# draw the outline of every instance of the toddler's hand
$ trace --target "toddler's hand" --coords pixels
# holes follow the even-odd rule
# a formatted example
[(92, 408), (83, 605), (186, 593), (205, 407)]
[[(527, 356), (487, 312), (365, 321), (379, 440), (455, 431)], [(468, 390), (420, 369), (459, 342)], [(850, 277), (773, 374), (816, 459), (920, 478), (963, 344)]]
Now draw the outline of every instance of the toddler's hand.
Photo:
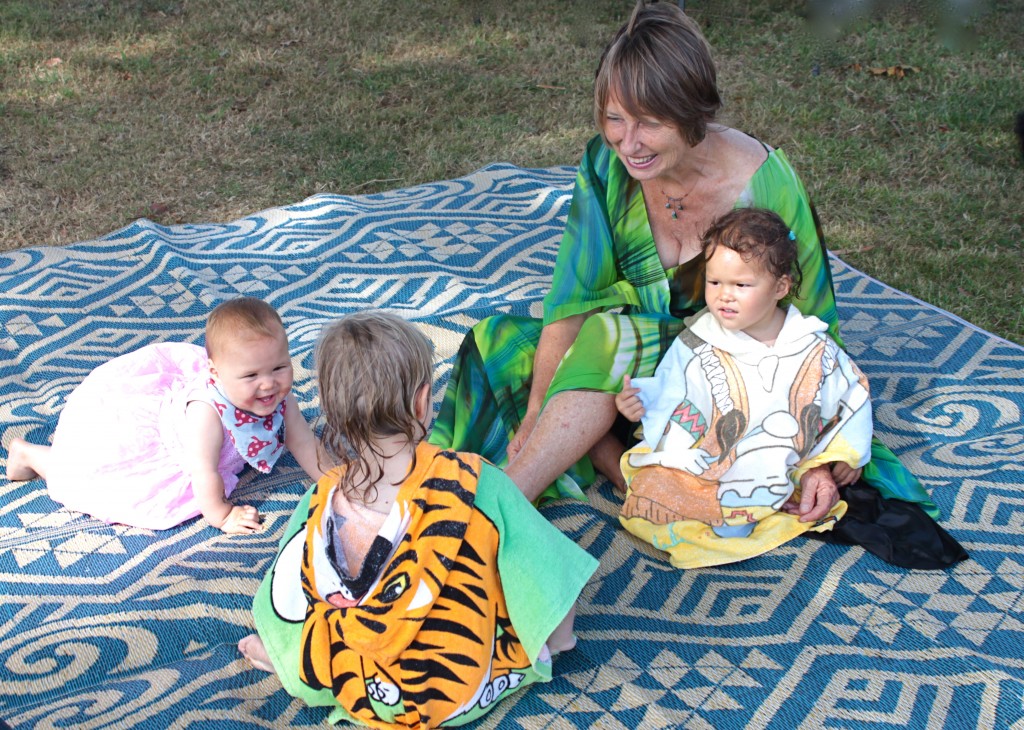
[(854, 469), (843, 462), (833, 462), (831, 465), (831, 471), (833, 478), (838, 486), (844, 487), (852, 484), (859, 480), (863, 470), (859, 468)]
[(230, 534), (248, 534), (258, 531), (261, 527), (260, 515), (254, 507), (247, 505), (237, 505), (232, 507), (231, 511), (220, 528), (224, 532)]
[(640, 420), (645, 413), (645, 409), (639, 397), (640, 389), (632, 386), (630, 376), (626, 375), (624, 378), (623, 388), (615, 397), (615, 404), (620, 414), (632, 422), (636, 422)]

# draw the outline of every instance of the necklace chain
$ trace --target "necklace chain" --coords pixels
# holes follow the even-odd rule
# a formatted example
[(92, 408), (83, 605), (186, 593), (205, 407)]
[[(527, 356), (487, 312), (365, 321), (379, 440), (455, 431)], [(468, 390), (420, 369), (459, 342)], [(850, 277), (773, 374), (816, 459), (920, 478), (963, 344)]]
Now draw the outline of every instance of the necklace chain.
[(693, 184), (687, 192), (679, 197), (671, 196), (662, 188), (661, 193), (666, 199), (665, 208), (671, 211), (670, 215), (673, 220), (678, 220), (678, 213), (685, 210), (684, 200), (695, 190), (697, 184), (702, 176), (707, 160), (710, 155), (710, 139), (709, 142), (709, 148), (704, 156), (699, 170)]

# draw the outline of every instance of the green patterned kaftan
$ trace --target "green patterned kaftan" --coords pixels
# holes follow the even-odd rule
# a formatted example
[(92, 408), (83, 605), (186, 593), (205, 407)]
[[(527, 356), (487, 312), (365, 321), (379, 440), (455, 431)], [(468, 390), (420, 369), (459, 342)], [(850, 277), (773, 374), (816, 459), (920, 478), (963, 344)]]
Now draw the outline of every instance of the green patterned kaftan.
[[(479, 453), (500, 466), (507, 461), (505, 450), (526, 412), (536, 348), (543, 324), (597, 309), (600, 313), (588, 317), (555, 374), (544, 401), (565, 390), (594, 390), (617, 394), (627, 373), (633, 377), (651, 376), (665, 351), (683, 326), (681, 319), (703, 307), (703, 261), (692, 261), (666, 272), (656, 250), (641, 188), (610, 149), (596, 136), (588, 145), (577, 176), (567, 224), (556, 263), (551, 290), (544, 299), (544, 320), (500, 315), (484, 319), (472, 328), (460, 349), (430, 441), (441, 447)], [(797, 236), (803, 279), (799, 295), (791, 300), (800, 311), (825, 321), (830, 336), (842, 346), (830, 268), (807, 193), (782, 150), (771, 150), (734, 205), (774, 210)], [(924, 488), (876, 438), (862, 478), (886, 496), (918, 503), (934, 518), (939, 514)], [(563, 496), (584, 498), (582, 490), (596, 478), (586, 456), (544, 492), (541, 499)]]

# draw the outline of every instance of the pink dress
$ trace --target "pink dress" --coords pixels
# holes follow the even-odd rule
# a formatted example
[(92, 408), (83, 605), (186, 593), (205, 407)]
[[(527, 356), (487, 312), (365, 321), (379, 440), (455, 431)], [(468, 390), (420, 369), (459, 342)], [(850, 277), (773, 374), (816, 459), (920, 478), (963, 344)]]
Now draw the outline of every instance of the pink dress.
[[(191, 344), (163, 343), (145, 347), (112, 360), (94, 369), (67, 399), (52, 440), (51, 463), (47, 477), (48, 492), (55, 501), (105, 521), (152, 529), (168, 529), (201, 514), (192, 491), (190, 474), (184, 466), (185, 407), (192, 399), (209, 402), (206, 387), (209, 377), (206, 349)], [(231, 495), (245, 462), (225, 430), (218, 470), (224, 482), (225, 495)]]

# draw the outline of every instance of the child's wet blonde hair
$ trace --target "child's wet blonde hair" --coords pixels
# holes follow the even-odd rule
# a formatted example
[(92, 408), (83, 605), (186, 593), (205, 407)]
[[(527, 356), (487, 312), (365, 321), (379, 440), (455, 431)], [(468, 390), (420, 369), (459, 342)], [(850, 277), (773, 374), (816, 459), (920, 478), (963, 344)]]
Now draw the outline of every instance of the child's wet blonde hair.
[(223, 302), (216, 306), (208, 317), (205, 329), (205, 346), (209, 357), (215, 360), (222, 350), (226, 342), (241, 337), (257, 338), (262, 337), (275, 338), (285, 335), (284, 325), (277, 311), (269, 304), (259, 299), (251, 297), (240, 297)]
[(430, 340), (412, 325), (399, 317), (379, 310), (364, 310), (346, 316), (326, 326), (319, 337), (315, 358), (324, 426), (321, 437), (322, 452), (331, 464), (345, 467), (339, 484), (347, 496), (356, 496), (367, 502), (376, 496), (365, 490), (360, 494), (353, 494), (359, 484), (378, 482), (384, 476), (379, 463), (385, 457), (374, 443), (380, 439), (401, 434), (415, 444), (426, 436), (426, 430), (416, 412), (416, 397), (423, 385), (432, 383), (433, 373), (433, 348)]

